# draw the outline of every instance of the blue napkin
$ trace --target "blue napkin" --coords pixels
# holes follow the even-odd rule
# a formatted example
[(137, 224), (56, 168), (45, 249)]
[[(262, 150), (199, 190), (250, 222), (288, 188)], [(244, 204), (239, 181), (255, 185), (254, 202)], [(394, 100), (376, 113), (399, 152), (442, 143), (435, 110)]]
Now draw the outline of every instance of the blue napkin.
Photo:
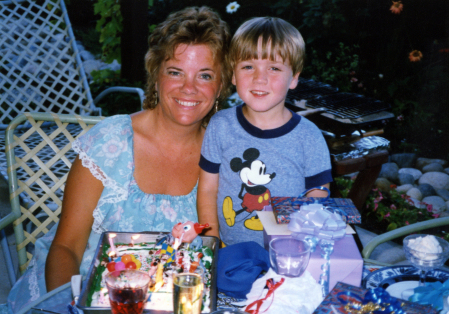
[(265, 272), (270, 268), (269, 252), (253, 240), (248, 242), (243, 242), (228, 246), (219, 250), (218, 254), (217, 269), (217, 287), (219, 292), (223, 292), (228, 296), (241, 299), (245, 299), (247, 294), (251, 289), (253, 282)]

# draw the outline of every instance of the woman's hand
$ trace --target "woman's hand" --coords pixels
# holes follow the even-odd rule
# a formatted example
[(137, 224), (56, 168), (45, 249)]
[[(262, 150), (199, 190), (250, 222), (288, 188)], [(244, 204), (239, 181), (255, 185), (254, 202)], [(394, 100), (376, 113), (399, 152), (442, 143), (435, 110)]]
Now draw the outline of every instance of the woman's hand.
[(65, 187), (61, 214), (57, 231), (49, 251), (46, 262), (45, 275), (47, 291), (50, 291), (70, 281), (72, 276), (78, 274), (83, 256), (91, 230), (93, 222), (93, 212), (104, 188), (102, 182), (94, 177), (89, 170), (82, 165), (81, 160), (77, 157), (74, 162), (69, 173)]

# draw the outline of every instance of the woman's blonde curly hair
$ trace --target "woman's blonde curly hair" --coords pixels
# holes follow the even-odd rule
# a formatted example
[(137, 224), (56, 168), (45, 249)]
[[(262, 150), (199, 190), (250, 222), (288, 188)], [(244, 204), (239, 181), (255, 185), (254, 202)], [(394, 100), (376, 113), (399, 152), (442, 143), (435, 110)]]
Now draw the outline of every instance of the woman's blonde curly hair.
[[(146, 98), (143, 105), (143, 109), (154, 109), (157, 105), (157, 95), (155, 87), (161, 64), (165, 61), (174, 58), (174, 54), (177, 46), (181, 44), (194, 45), (204, 44), (209, 46), (213, 54), (214, 59), (221, 64), (221, 71), (222, 89), (218, 101), (220, 103), (230, 95), (232, 70), (228, 64), (226, 56), (228, 54), (231, 37), (228, 26), (217, 14), (209, 8), (204, 7), (190, 7), (174, 13), (170, 14), (167, 19), (156, 27), (149, 38), (149, 49), (145, 57), (145, 65), (147, 72), (147, 84), (145, 94)], [(215, 113), (214, 107), (203, 120), (203, 124), (207, 124), (211, 116)]]

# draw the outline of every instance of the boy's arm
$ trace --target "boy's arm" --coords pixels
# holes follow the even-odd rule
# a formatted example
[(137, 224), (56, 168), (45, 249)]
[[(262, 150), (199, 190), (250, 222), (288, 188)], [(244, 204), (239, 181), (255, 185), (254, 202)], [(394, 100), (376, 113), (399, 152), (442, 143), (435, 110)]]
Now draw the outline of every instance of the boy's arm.
[(199, 223), (202, 224), (208, 223), (211, 228), (205, 229), (204, 235), (206, 235), (219, 237), (219, 229), (217, 209), (217, 200), (219, 173), (210, 173), (205, 171), (201, 169), (199, 179), (197, 197), (197, 209), (198, 213)]
[[(311, 191), (305, 196), (310, 197), (318, 197), (318, 198), (322, 197), (326, 197), (328, 196), (328, 192), (323, 190), (316, 189)], [(328, 183), (321, 186), (328, 188), (327, 189), (331, 188), (330, 187), (330, 184)]]

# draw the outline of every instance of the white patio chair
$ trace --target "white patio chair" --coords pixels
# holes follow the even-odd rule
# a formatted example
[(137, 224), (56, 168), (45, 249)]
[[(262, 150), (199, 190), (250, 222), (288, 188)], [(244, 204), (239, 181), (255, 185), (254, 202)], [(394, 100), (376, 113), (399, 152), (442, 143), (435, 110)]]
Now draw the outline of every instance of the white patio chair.
[[(94, 101), (92, 97), (71, 26), (65, 5), (63, 0), (0, 0), (0, 173), (7, 179), (9, 173), (6, 160), (4, 130), (13, 119), (25, 112), (51, 112), (59, 114), (73, 114), (85, 116), (101, 115), (101, 110), (95, 104), (103, 97), (112, 92), (138, 93), (142, 104), (145, 93), (140, 88), (123, 87), (114, 87), (102, 92)], [(35, 168), (18, 169), (17, 174), (19, 180), (25, 182), (39, 170), (39, 164), (34, 164)], [(40, 134), (27, 137), (29, 152), (33, 151), (40, 142)], [(21, 203), (26, 207), (32, 207), (35, 201), (28, 193), (20, 192)], [(42, 133), (52, 134), (58, 129), (58, 125), (48, 122), (40, 126)], [(1, 226), (0, 239), (4, 254), (8, 255), (5, 233)], [(18, 136), (29, 133), (31, 125), (24, 123), (16, 131)], [(44, 193), (40, 184), (30, 184), (29, 190), (38, 195)], [(67, 130), (75, 135), (83, 129), (78, 125), (70, 125)], [(54, 211), (60, 206), (46, 201), (46, 207)], [(49, 161), (46, 151), (39, 151), (41, 160)], [(35, 226), (29, 222), (27, 228), (29, 234)], [(54, 145), (66, 145), (55, 138)], [(42, 180), (49, 182), (54, 178), (44, 176)], [(17, 154), (21, 154), (27, 155), (28, 151), (22, 151)], [(9, 277), (14, 282), (15, 278)]]

